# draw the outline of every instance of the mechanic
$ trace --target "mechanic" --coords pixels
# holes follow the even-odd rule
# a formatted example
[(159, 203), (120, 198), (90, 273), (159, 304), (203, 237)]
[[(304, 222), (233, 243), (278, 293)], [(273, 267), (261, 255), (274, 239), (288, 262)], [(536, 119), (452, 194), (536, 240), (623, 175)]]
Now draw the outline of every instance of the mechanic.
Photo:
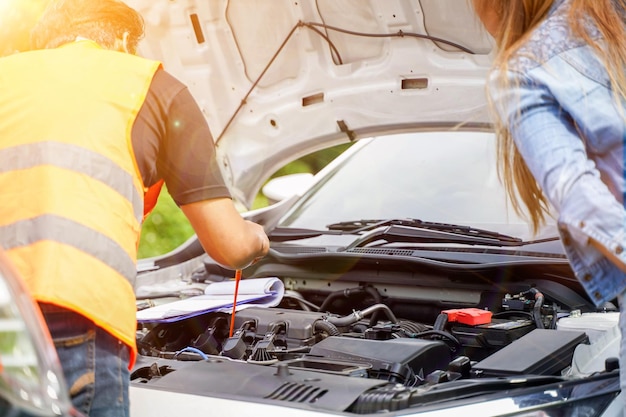
[(0, 58), (0, 199), (0, 242), (23, 276), (34, 298), (39, 302), (58, 351), (72, 400), (78, 410), (92, 417), (129, 415), (129, 372), (135, 361), (136, 304), (133, 287), (145, 192), (163, 180), (173, 198), (187, 216), (206, 252), (219, 263), (234, 269), (242, 269), (267, 254), (269, 241), (261, 225), (244, 220), (236, 209), (216, 163), (213, 139), (202, 113), (186, 87), (155, 62), (133, 55), (144, 30), (142, 16), (119, 0), (53, 0), (32, 32), (32, 50)]
[(626, 37), (625, 18), (626, 2), (622, 0), (473, 0), (474, 10), (495, 39), (498, 49), (488, 86), (497, 125), (500, 166), (509, 196), (518, 211), (521, 207), (519, 200), (528, 209), (535, 231), (544, 223), (550, 203), (558, 213), (559, 231), (572, 268), (593, 302), (599, 307), (617, 297), (621, 309), (619, 325), (622, 335), (620, 354), (621, 381), (622, 389), (626, 389), (626, 315), (624, 301), (626, 282), (626, 242), (624, 196), (626, 185), (624, 174), (624, 142), (626, 138)]

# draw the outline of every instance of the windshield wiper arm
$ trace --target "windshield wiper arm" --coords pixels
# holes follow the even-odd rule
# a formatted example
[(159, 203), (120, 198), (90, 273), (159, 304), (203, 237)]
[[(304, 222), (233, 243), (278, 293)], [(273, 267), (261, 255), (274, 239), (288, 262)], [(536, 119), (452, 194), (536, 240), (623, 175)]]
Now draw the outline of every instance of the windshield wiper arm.
[(409, 218), (405, 219), (364, 219), (334, 223), (327, 226), (328, 230), (277, 227), (269, 233), (270, 241), (281, 242), (292, 240), (311, 238), (323, 235), (332, 235), (359, 234), (381, 228), (375, 233), (366, 235), (352, 243), (349, 247), (356, 247), (363, 246), (375, 240), (385, 240), (389, 242), (412, 242), (449, 243), (478, 244), (498, 246), (520, 246), (548, 241), (559, 240), (558, 236), (544, 239), (531, 241), (524, 241), (520, 238), (503, 234), (488, 230), (462, 225), (426, 221)]
[(357, 221), (352, 221), (336, 223), (327, 226), (328, 230), (321, 230), (302, 228), (278, 227), (274, 228), (268, 235), (269, 239), (276, 242), (282, 242), (292, 240), (311, 238), (323, 235), (332, 235), (357, 234), (374, 229), (380, 226), (388, 225), (399, 220), (359, 220)]
[(522, 239), (516, 237), (505, 235), (492, 231), (475, 228), (468, 226), (444, 223), (432, 222), (408, 218), (410, 219), (366, 220), (368, 219), (335, 223), (327, 226), (329, 230), (335, 230), (354, 233), (371, 230), (381, 226), (405, 226), (410, 228), (425, 229), (478, 238), (493, 239), (500, 242), (523, 243)]
[(283, 242), (293, 240), (304, 239), (311, 238), (323, 235), (339, 235), (344, 233), (337, 231), (325, 231), (312, 229), (280, 227), (276, 227), (268, 233), (269, 241), (278, 242)]

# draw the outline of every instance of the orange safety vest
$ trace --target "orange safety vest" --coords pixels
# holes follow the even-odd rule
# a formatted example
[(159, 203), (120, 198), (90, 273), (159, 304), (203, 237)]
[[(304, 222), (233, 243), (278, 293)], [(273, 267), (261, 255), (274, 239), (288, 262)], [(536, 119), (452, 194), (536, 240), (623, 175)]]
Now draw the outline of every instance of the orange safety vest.
[(70, 309), (85, 316), (131, 347), (131, 367), (136, 359), (136, 307), (134, 287), (138, 243), (143, 212), (144, 187), (133, 152), (130, 135), (135, 118), (144, 101), (152, 79), (160, 63), (123, 53), (103, 49), (93, 42), (87, 40), (67, 44), (56, 49), (25, 52), (0, 59), (0, 223), (0, 243), (24, 278), (31, 293), (37, 301), (50, 303)]
[(162, 187), (164, 185), (164, 181), (165, 180), (161, 179), (153, 185), (148, 188), (144, 193), (144, 213), (143, 217), (145, 221), (145, 219), (153, 210), (158, 202), (158, 198), (159, 198)]

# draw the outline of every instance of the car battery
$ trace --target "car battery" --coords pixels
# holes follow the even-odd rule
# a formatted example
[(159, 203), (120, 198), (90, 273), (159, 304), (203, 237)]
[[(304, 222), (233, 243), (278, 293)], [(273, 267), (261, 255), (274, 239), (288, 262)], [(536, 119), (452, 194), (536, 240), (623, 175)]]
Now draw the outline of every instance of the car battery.
[(502, 319), (494, 318), (488, 323), (473, 325), (467, 325), (459, 323), (453, 323), (450, 329), (450, 331), (459, 341), (464, 348), (469, 348), (474, 352), (474, 356), (486, 356), (499, 349), (509, 344), (535, 329), (536, 327), (532, 320), (524, 319)]

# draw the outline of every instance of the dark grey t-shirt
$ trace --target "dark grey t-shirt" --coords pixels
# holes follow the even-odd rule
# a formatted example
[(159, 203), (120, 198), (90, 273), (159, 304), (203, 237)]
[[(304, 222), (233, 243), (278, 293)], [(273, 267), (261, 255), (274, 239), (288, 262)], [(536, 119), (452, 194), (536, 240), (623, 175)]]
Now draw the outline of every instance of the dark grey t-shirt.
[(185, 85), (163, 69), (159, 69), (155, 74), (149, 89), (146, 99), (139, 112), (131, 133), (132, 143), (136, 158), (145, 186), (151, 186), (163, 179), (172, 198), (178, 205), (182, 205), (213, 198), (231, 197), (216, 162), (214, 141), (205, 118), (191, 94)]

